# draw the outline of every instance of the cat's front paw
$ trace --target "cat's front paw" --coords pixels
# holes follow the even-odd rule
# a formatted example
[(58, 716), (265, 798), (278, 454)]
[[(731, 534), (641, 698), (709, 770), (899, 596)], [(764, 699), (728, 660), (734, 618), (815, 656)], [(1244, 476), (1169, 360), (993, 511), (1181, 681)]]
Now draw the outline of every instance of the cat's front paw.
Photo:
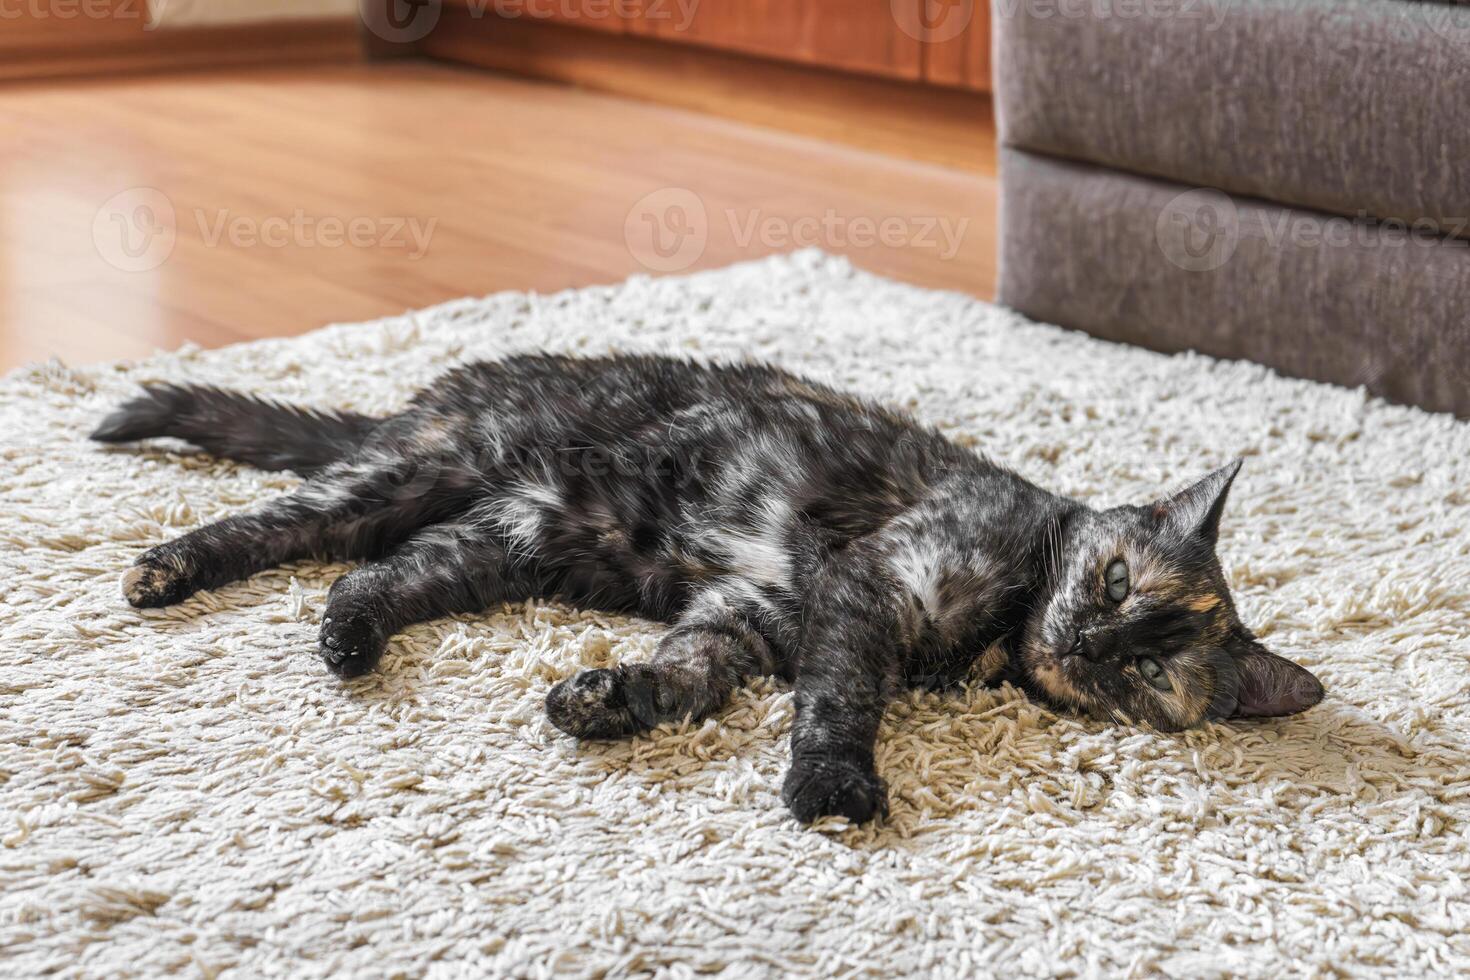
[(554, 686), (546, 697), (546, 709), (549, 720), (560, 730), (581, 739), (609, 739), (625, 737), (645, 730), (652, 726), (636, 716), (629, 698), (631, 692), (638, 701), (637, 692), (628, 690), (626, 669), (586, 669)]
[(823, 816), (843, 816), (857, 824), (888, 815), (887, 793), (885, 784), (870, 767), (856, 761), (841, 759), (796, 761), (785, 779), (781, 797), (799, 821), (809, 823)]
[(172, 605), (184, 600), (196, 590), (191, 588), (185, 575), (173, 564), (158, 558), (150, 552), (143, 555), (122, 577), (121, 588), (125, 599), (135, 608), (157, 608)]
[(386, 647), (387, 638), (378, 623), (370, 617), (362, 615), (342, 615), (327, 615), (323, 620), (319, 636), (319, 655), (330, 672), (344, 679), (363, 675), (375, 669)]

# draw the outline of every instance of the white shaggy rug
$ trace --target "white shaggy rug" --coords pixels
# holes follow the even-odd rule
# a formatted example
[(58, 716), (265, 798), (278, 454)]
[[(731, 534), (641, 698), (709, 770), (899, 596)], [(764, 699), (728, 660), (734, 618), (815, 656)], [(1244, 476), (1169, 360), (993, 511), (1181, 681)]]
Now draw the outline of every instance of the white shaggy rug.
[[(874, 975), (1417, 976), (1470, 971), (1470, 532), (1470, 426), (1238, 363), (1151, 354), (1028, 323), (980, 301), (887, 283), (812, 251), (710, 273), (546, 296), (505, 294), (290, 340), (157, 356), (140, 364), (27, 368), (0, 382), (0, 974), (378, 976)], [(118, 595), (118, 575), (144, 547), (293, 487), (293, 478), (153, 451), (104, 451), (83, 438), (101, 414), (145, 379), (213, 381), (325, 406), (387, 410), (454, 362), (543, 346), (560, 350), (655, 349), (703, 356), (753, 354), (899, 404), (1046, 485), (1097, 502), (1143, 501), (1238, 455), (1249, 457), (1226, 514), (1221, 550), (1244, 615), (1268, 643), (1317, 671), (1329, 698), (1303, 717), (1164, 736), (1050, 713), (1008, 688), (909, 697), (888, 714), (878, 764), (891, 786), (892, 816), (879, 827), (800, 829), (778, 800), (792, 709), (785, 687), (759, 682), (717, 718), (621, 744), (577, 747), (542, 716), (545, 691), (577, 669), (650, 654), (658, 627), (542, 602), (416, 627), (394, 643), (380, 674), (345, 686), (327, 675), (312, 653), (325, 589), (344, 568), (301, 563), (154, 613), (130, 610)]]

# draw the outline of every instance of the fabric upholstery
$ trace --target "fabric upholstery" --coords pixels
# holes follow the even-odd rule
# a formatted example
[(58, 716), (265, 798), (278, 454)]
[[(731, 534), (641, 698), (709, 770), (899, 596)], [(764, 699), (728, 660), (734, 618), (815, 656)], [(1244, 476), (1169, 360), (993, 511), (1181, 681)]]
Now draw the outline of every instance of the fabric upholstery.
[(995, 0), (996, 84), (1002, 141), (1019, 148), (1340, 214), (1428, 221), (1445, 233), (1470, 238), (1470, 5), (1406, 0)]
[(1470, 242), (1433, 236), (1412, 236), (1372, 223), (1353, 223), (1321, 213), (1190, 190), (1188, 186), (1009, 149), (1002, 152), (1002, 252), (1000, 300), (1032, 318), (1081, 329), (1100, 337), (1167, 351), (1191, 349), (1216, 356), (1257, 360), (1294, 375), (1366, 388), (1390, 399), (1470, 417)]

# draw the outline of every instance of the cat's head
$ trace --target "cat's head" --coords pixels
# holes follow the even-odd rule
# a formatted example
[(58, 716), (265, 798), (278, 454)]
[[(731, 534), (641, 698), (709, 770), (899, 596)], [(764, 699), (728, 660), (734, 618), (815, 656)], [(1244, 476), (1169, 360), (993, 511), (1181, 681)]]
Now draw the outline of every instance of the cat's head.
[(1219, 522), (1229, 488), (1240, 466), (1238, 460), (1173, 496), (1143, 507), (1125, 506), (1101, 512), (1080, 509), (1059, 523), (1047, 544), (1047, 581), (1016, 649), (1023, 674), (1050, 699), (1100, 717), (1148, 724), (1172, 732), (1212, 719), (1289, 715), (1318, 704), (1324, 693), (1320, 683), (1310, 672), (1266, 650), (1239, 620), (1215, 553)]

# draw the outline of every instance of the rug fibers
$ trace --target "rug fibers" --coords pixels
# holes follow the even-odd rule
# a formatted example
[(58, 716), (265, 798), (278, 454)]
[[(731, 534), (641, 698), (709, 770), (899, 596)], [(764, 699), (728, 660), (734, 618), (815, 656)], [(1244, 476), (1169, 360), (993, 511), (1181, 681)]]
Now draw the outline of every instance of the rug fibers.
[[(412, 976), (971, 975), (1243, 976), (1432, 975), (1470, 972), (1470, 698), (1470, 426), (1243, 364), (1156, 355), (1037, 325), (981, 301), (889, 283), (812, 251), (710, 273), (548, 295), (503, 294), (287, 340), (158, 355), (138, 363), (24, 368), (0, 382), (0, 966), (8, 975)], [(153, 448), (104, 451), (83, 438), (103, 412), (145, 380), (211, 381), (322, 406), (385, 412), (454, 363), (535, 348), (589, 353), (621, 349), (764, 358), (906, 408), (1045, 485), (1099, 504), (1146, 500), (1240, 454), (1248, 460), (1226, 513), (1220, 548), (1244, 616), (1272, 646), (1316, 670), (1330, 694), (1300, 718), (1163, 735), (1051, 713), (1007, 687), (908, 697), (888, 713), (877, 764), (891, 786), (892, 816), (879, 826), (799, 828), (778, 801), (792, 706), (785, 686), (757, 681), (717, 717), (619, 744), (579, 746), (550, 727), (541, 710), (546, 690), (576, 670), (650, 655), (658, 626), (539, 601), (415, 627), (395, 640), (379, 675), (344, 685), (327, 676), (311, 652), (326, 588), (345, 567), (300, 563), (159, 611), (131, 611), (118, 596), (118, 575), (143, 548), (292, 488), (295, 478)]]

